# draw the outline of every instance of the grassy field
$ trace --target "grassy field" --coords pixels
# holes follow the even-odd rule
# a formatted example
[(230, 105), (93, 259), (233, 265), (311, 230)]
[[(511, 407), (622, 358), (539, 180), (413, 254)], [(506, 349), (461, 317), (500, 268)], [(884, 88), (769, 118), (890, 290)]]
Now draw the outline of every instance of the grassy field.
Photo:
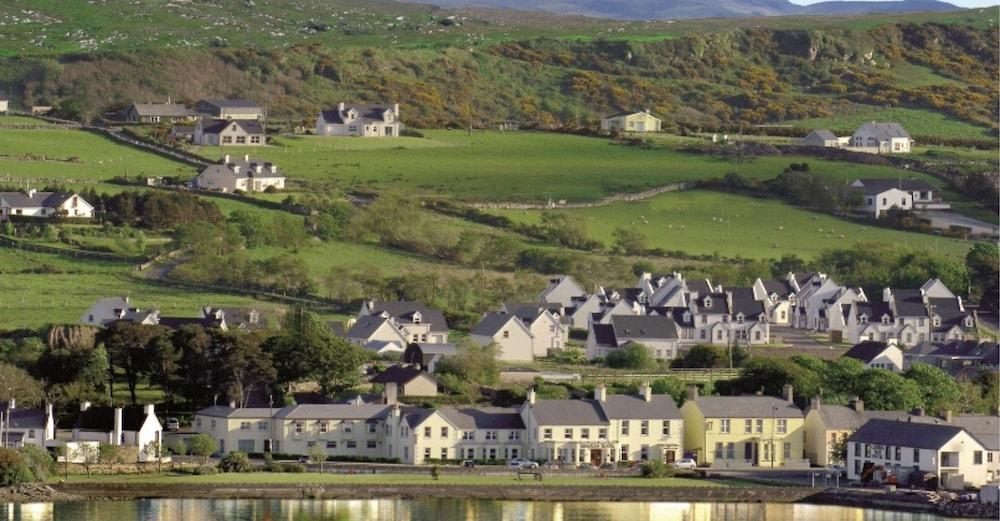
[(530, 201), (543, 202), (547, 200), (592, 201), (615, 193), (635, 192), (672, 183), (722, 177), (729, 172), (765, 179), (776, 176), (792, 162), (808, 162), (814, 172), (846, 181), (859, 177), (896, 177), (900, 171), (887, 167), (846, 164), (801, 157), (763, 157), (740, 163), (720, 158), (681, 153), (667, 148), (627, 146), (605, 139), (553, 133), (476, 131), (471, 136), (463, 131), (427, 130), (425, 139), (399, 138), (370, 143), (360, 138), (284, 137), (274, 139), (275, 146), (263, 148), (200, 149), (200, 153), (214, 160), (224, 153), (260, 156), (277, 163), (292, 178), (334, 181), (346, 188), (404, 191), (466, 200), (489, 201)]
[[(690, 254), (718, 254), (725, 257), (778, 258), (784, 253), (793, 253), (807, 260), (828, 249), (849, 247), (863, 242), (889, 242), (905, 246), (917, 251), (934, 251), (957, 258), (964, 256), (970, 244), (961, 241), (856, 224), (825, 215), (794, 208), (779, 202), (708, 191), (669, 192), (641, 202), (616, 203), (596, 208), (555, 211), (568, 212), (582, 218), (591, 237), (607, 244), (612, 243), (612, 231), (618, 226), (636, 226), (647, 238), (649, 247), (683, 251)], [(516, 222), (538, 223), (541, 211), (493, 210)]]
[(941, 113), (928, 110), (919, 110), (900, 107), (883, 108), (870, 105), (854, 104), (829, 117), (804, 119), (784, 122), (801, 127), (812, 128), (825, 128), (847, 135), (866, 121), (897, 122), (904, 126), (910, 134), (915, 136), (928, 135), (945, 136), (955, 138), (992, 139), (987, 129), (963, 122)]
[(261, 303), (247, 297), (176, 289), (155, 285), (131, 276), (131, 265), (104, 262), (0, 248), (0, 329), (24, 327), (37, 327), (53, 323), (76, 323), (94, 301), (105, 296), (128, 295), (138, 308), (158, 308), (165, 315), (196, 317), (201, 306), (208, 305), (218, 306), (273, 305), (269, 303)]

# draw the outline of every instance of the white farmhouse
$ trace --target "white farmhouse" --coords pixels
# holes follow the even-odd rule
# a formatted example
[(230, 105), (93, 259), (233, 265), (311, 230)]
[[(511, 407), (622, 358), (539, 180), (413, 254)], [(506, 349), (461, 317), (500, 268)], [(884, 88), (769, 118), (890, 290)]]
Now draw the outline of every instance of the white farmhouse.
[(873, 121), (864, 123), (854, 133), (851, 138), (851, 147), (860, 151), (882, 154), (887, 153), (910, 153), (914, 141), (908, 132), (898, 123), (878, 123)]
[(200, 189), (231, 193), (238, 190), (248, 192), (263, 192), (269, 189), (281, 190), (285, 188), (285, 175), (273, 164), (245, 155), (240, 158), (226, 154), (220, 163), (211, 165), (205, 168), (194, 180), (195, 186)]
[(873, 369), (877, 368), (886, 369), (895, 372), (902, 372), (903, 368), (903, 354), (897, 345), (895, 341), (884, 342), (872, 341), (864, 341), (854, 346), (843, 355), (844, 357), (851, 358), (861, 361), (867, 368)]
[(851, 188), (860, 192), (862, 199), (858, 209), (879, 218), (887, 211), (892, 208), (910, 211), (916, 209), (947, 209), (951, 206), (935, 198), (935, 188), (925, 181), (910, 179), (858, 179), (851, 184)]
[(69, 192), (39, 192), (32, 189), (25, 192), (0, 192), (0, 221), (12, 216), (39, 217), (93, 218), (94, 208), (79, 195)]
[(79, 413), (73, 422), (70, 442), (96, 442), (122, 446), (138, 447), (140, 461), (156, 460), (155, 452), (146, 453), (152, 443), (162, 444), (162, 426), (157, 417), (153, 405), (146, 405), (142, 407), (115, 408), (109, 407), (92, 407), (90, 402), (82, 402)]
[(350, 136), (373, 137), (396, 137), (400, 135), (401, 125), (399, 118), (399, 104), (394, 104), (390, 106), (378, 105), (347, 105), (341, 101), (336, 109), (322, 111), (316, 118), (316, 136)]

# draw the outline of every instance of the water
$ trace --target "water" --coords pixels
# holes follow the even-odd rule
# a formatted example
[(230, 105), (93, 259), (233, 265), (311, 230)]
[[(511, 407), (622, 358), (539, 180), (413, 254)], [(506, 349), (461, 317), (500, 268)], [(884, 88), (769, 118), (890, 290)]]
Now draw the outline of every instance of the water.
[(155, 499), (134, 501), (13, 504), (0, 504), (0, 521), (348, 521), (946, 521), (941, 517), (929, 514), (896, 512), (845, 507), (795, 504), (683, 503), (665, 502), (624, 502), (620, 503), (503, 501), (462, 499), (401, 500), (395, 499), (365, 500), (245, 500)]

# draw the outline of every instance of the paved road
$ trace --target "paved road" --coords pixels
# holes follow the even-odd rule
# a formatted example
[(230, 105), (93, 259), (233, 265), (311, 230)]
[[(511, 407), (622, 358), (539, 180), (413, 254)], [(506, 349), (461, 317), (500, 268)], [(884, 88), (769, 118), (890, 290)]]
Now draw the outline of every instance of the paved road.
[(822, 348), (827, 349), (832, 344), (828, 342), (820, 342), (814, 339), (809, 336), (810, 331), (805, 329), (793, 328), (786, 326), (779, 326), (771, 325), (770, 332), (773, 344), (786, 344), (793, 347), (810, 348)]

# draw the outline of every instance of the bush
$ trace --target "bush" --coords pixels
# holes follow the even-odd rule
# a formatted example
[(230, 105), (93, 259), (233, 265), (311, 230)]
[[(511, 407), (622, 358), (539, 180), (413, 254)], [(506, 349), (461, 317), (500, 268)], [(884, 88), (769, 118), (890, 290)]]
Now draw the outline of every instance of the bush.
[(182, 439), (175, 440), (175, 442), (168, 446), (168, 450), (173, 454), (178, 455), (187, 455), (187, 446)]
[(672, 469), (666, 464), (662, 462), (653, 460), (655, 461), (648, 461), (641, 466), (641, 475), (646, 478), (661, 478), (670, 476), (672, 473)]
[(632, 344), (628, 346), (620, 348), (608, 354), (606, 358), (606, 362), (609, 367), (616, 368), (639, 369), (647, 369), (656, 365), (655, 361), (647, 348), (640, 344)]
[(35, 445), (26, 445), (18, 451), (32, 473), (37, 480), (44, 480), (56, 472), (55, 461), (50, 453), (46, 450)]
[(282, 463), (277, 465), (282, 469), (278, 472), (293, 473), (305, 473), (307, 469), (306, 469), (305, 465), (297, 463), (291, 462), (289, 463)]
[(17, 451), (10, 449), (0, 449), (0, 486), (12, 486), (35, 481), (36, 479), (22, 456)]
[(223, 457), (219, 464), (219, 468), (224, 472), (230, 473), (243, 473), (252, 471), (253, 467), (248, 457), (245, 453), (237, 452), (231, 452), (224, 457)]
[(218, 468), (210, 465), (202, 465), (191, 469), (190, 473), (194, 475), (213, 475), (218, 473)]

